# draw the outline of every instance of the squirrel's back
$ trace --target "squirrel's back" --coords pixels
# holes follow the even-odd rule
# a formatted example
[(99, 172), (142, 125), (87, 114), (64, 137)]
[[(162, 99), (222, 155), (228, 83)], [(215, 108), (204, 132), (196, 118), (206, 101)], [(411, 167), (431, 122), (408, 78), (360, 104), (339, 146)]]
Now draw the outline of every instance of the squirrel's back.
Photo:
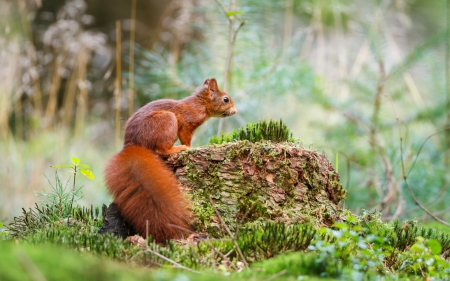
[(167, 239), (174, 239), (181, 238), (187, 233), (182, 229), (189, 229), (190, 213), (188, 210), (188, 205), (179, 188), (178, 183), (174, 175), (157, 155), (144, 147), (132, 145), (123, 148), (123, 150), (111, 158), (106, 167), (105, 172), (106, 185), (115, 198), (115, 203), (117, 204), (122, 216), (132, 225), (137, 233), (146, 238), (147, 231), (146, 226), (146, 221), (148, 221), (148, 234), (151, 235), (156, 242), (164, 243)]

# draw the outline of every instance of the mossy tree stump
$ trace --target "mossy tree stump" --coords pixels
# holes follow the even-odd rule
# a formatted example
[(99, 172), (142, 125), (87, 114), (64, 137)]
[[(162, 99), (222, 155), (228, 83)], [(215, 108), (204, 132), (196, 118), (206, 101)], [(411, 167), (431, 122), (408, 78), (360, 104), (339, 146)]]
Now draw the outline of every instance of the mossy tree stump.
[[(345, 191), (339, 181), (339, 175), (324, 155), (303, 147), (299, 144), (263, 142), (254, 143), (247, 141), (237, 142), (192, 149), (172, 155), (165, 161), (173, 170), (180, 183), (180, 187), (189, 197), (194, 215), (193, 230), (201, 232), (206, 232), (217, 238), (226, 234), (221, 225), (220, 218), (233, 232), (240, 223), (247, 224), (262, 224), (268, 221), (291, 223), (296, 222), (306, 222), (316, 226), (324, 225), (329, 226), (341, 217), (339, 202), (345, 198)], [(219, 220), (210, 202), (211, 198), (215, 207), (221, 214)], [(114, 232), (108, 230), (104, 223), (103, 232)], [(133, 231), (125, 231), (128, 235)]]

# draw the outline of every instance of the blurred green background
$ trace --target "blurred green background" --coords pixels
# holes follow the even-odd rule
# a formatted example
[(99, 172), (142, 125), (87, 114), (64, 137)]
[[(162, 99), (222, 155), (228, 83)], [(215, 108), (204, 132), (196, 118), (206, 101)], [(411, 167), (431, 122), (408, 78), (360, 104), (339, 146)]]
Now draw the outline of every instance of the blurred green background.
[[(149, 101), (161, 98), (183, 98), (208, 78), (215, 77), (227, 89), (240, 113), (222, 121), (211, 119), (197, 130), (193, 146), (207, 145), (209, 137), (263, 119), (283, 119), (305, 146), (323, 151), (338, 168), (348, 195), (345, 206), (358, 213), (362, 210), (380, 210), (387, 221), (396, 218), (425, 220), (429, 218), (414, 203), (403, 180), (402, 163), (411, 187), (419, 201), (441, 218), (449, 219), (450, 196), (448, 191), (450, 134), (448, 130), (434, 135), (422, 146), (427, 137), (450, 126), (449, 55), (449, 4), (440, 0), (299, 0), (264, 1), (260, 0), (174, 0), (170, 1), (136, 0), (136, 8), (130, 0), (0, 0), (0, 221), (8, 222), (24, 208), (32, 207), (39, 199), (34, 193), (49, 191), (55, 174), (49, 165), (69, 163), (72, 155), (91, 166), (96, 178), (93, 182), (80, 177), (78, 183), (83, 186), (82, 205), (109, 203), (111, 199), (104, 186), (102, 172), (105, 162), (120, 149), (124, 123), (131, 113)], [(236, 34), (230, 66), (227, 73), (227, 58), (230, 52), (230, 23)], [(60, 171), (61, 178), (70, 180), (70, 172)], [(121, 58), (119, 67), (116, 57), (119, 50)], [(219, 3), (232, 13), (225, 14)], [(120, 115), (120, 125), (116, 127), (116, 117)], [(117, 139), (116, 128), (122, 129)]]

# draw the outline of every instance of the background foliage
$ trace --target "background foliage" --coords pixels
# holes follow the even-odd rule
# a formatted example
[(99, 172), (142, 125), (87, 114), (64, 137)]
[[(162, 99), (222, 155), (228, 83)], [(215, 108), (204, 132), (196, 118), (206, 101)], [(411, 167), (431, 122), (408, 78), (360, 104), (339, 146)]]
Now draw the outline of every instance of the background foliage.
[[(0, 161), (0, 221), (8, 221), (24, 207), (32, 206), (36, 200), (33, 191), (44, 192), (48, 187), (44, 174), (52, 174), (49, 166), (75, 155), (90, 164), (98, 179), (85, 188), (81, 204), (98, 204), (110, 201), (100, 176), (106, 160), (120, 148), (120, 139), (115, 138), (115, 115), (120, 112), (120, 129), (131, 112), (147, 102), (159, 98), (182, 98), (209, 77), (216, 77), (227, 89), (237, 106), (239, 114), (223, 121), (211, 120), (198, 129), (193, 145), (205, 145), (210, 137), (262, 119), (283, 119), (296, 137), (325, 153), (332, 159), (339, 158), (339, 170), (344, 185), (349, 192), (345, 205), (355, 212), (365, 209), (382, 211), (383, 218), (428, 218), (413, 203), (403, 180), (402, 161), (405, 166), (409, 182), (419, 200), (438, 216), (448, 219), (449, 197), (447, 190), (449, 181), (448, 166), (450, 138), (446, 132), (433, 136), (421, 147), (427, 137), (449, 125), (448, 69), (446, 55), (448, 42), (447, 7), (446, 1), (362, 0), (255, 1), (251, 0), (230, 1), (236, 4), (235, 29), (241, 21), (245, 23), (237, 34), (229, 76), (224, 82), (229, 38), (229, 22), (217, 1), (195, 0), (175, 0), (162, 4), (157, 1), (137, 0), (136, 26), (133, 30), (130, 1), (105, 2), (100, 0), (34, 1), (0, 1), (0, 28), (5, 31), (0, 38), (0, 60), (2, 64), (0, 88), (0, 153), (6, 161)], [(117, 103), (115, 46), (118, 41), (121, 46), (121, 94)], [(130, 56), (130, 39), (135, 31), (134, 56)], [(120, 19), (121, 40), (115, 34), (115, 22)], [(129, 105), (129, 93), (135, 93), (133, 104)], [(227, 9), (231, 2), (223, 1)], [(400, 148), (401, 135), (403, 154)]]

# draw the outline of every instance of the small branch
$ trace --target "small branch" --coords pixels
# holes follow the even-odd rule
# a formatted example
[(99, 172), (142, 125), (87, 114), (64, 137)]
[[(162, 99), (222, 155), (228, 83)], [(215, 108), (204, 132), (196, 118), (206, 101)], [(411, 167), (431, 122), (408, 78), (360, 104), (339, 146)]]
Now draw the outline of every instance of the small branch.
[(223, 3), (219, 0), (216, 0), (217, 3), (223, 12), (225, 16), (229, 19), (226, 8)]
[(159, 253), (148, 248), (147, 247), (146, 251), (157, 256), (158, 257), (174, 265), (175, 268), (178, 268), (186, 270), (190, 272), (191, 272), (199, 274), (201, 273), (199, 272), (184, 266), (164, 256)]
[[(446, 87), (447, 97), (446, 102), (447, 122), (447, 126), (450, 126), (450, 0), (447, 0), (446, 9), (446, 29), (447, 27), (446, 36), (446, 63), (445, 67), (446, 79)], [(444, 164), (448, 171), (450, 164), (450, 130), (446, 134), (446, 142), (444, 154)]]
[[(215, 0), (225, 15), (229, 22), (229, 31), (228, 38), (229, 36), (228, 45), (228, 50), (225, 68), (224, 71), (223, 89), (226, 93), (228, 90), (229, 82), (231, 70), (231, 66), (233, 54), (234, 45), (239, 31), (245, 23), (245, 21), (237, 20), (240, 22), (238, 27), (234, 28), (235, 19), (237, 18), (236, 15), (229, 15), (228, 11), (224, 5), (220, 0)], [(218, 128), (217, 135), (221, 134), (223, 123), (223, 119), (220, 119), (218, 123)], [(230, 11), (235, 11), (236, 1), (234, 0), (230, 0)]]
[(241, 227), (242, 225), (242, 224), (247, 217), (250, 213), (251, 212), (253, 211), (256, 206), (257, 205), (253, 204), (250, 209), (248, 209), (246, 213), (244, 215), (239, 222), (239, 223), (236, 229), (235, 237), (237, 238)]
[(133, 107), (134, 101), (133, 102), (134, 96), (134, 54), (135, 38), (135, 34), (136, 12), (136, 0), (132, 0), (131, 11), (131, 17), (130, 38), (130, 52), (129, 73), (129, 106), (128, 104), (129, 110), (129, 116), (127, 117), (131, 117), (133, 113), (134, 109)]
[[(387, 156), (384, 146), (377, 140), (376, 135), (379, 134), (378, 130), (373, 124), (370, 128), (358, 119), (348, 113), (343, 112), (343, 115), (352, 121), (358, 126), (363, 129), (369, 134), (368, 141), (373, 151), (379, 153), (379, 154), (389, 185), (387, 189), (387, 194), (383, 195), (383, 191), (379, 189), (376, 189), (380, 197), (383, 196), (382, 202), (383, 206), (380, 207), (385, 210), (392, 202), (395, 198), (395, 190), (399, 192), (401, 197), (401, 190), (398, 186), (397, 182), (393, 175), (393, 170), (392, 165), (390, 160)], [(396, 217), (400, 215), (401, 211), (401, 204), (399, 204), (395, 213)], [(401, 198), (398, 198), (397, 202), (401, 202)]]
[(69, 224), (69, 220), (71, 216), (71, 213), (74, 200), (75, 192), (76, 175), (77, 171), (77, 166), (74, 166), (74, 175), (73, 186), (72, 195), (71, 204), (69, 210), (68, 218), (67, 221), (68, 226)]
[(41, 273), (39, 269), (33, 261), (27, 254), (24, 250), (20, 249), (17, 249), (16, 254), (17, 259), (20, 265), (24, 268), (26, 273), (28, 273), (30, 280), (37, 281), (45, 281), (47, 280), (43, 274)]
[(121, 24), (120, 20), (117, 20), (116, 23), (116, 82), (115, 96), (116, 100), (116, 111), (115, 126), (116, 124), (115, 133), (115, 141), (117, 149), (120, 145), (120, 110), (121, 88)]
[(241, 28), (245, 25), (245, 21), (241, 21), (239, 25), (235, 30), (233, 36), (233, 45), (236, 40), (237, 36), (237, 34)]
[(205, 240), (208, 245), (209, 246), (210, 246), (213, 251), (219, 254), (222, 258), (223, 259), (228, 262), (233, 269), (237, 271), (238, 271), (238, 268), (228, 259), (227, 255), (225, 255), (221, 252), (215, 247), (214, 246), (209, 240), (208, 238), (207, 240)]
[[(416, 205), (418, 206), (431, 217), (437, 221), (445, 225), (450, 226), (450, 223), (447, 222), (441, 219), (435, 215), (419, 202), (407, 180), (408, 175), (406, 174), (405, 169), (405, 164), (403, 158), (403, 148), (402, 139), (403, 141), (401, 130), (400, 121), (397, 114), (395, 110), (395, 107), (391, 98), (389, 97), (390, 100), (396, 117), (399, 135), (400, 147), (400, 156), (402, 171), (403, 179), (408, 190)], [(437, 134), (438, 133), (445, 131), (450, 128), (446, 128), (446, 129), (440, 131), (428, 137), (427, 138), (424, 143), (432, 136)], [(420, 153), (421, 148), (422, 150), (423, 145), (422, 145), (418, 153)], [(418, 154), (417, 153), (416, 160), (418, 156)]]
[(220, 213), (215, 206), (213, 201), (211, 197), (209, 198), (210, 202), (210, 203), (216, 214), (223, 227), (224, 227), (228, 234), (231, 238), (239, 254), (240, 255), (245, 267), (248, 268), (249, 268), (249, 266), (238, 244), (235, 236), (233, 235), (228, 227), (223, 220), (220, 214)]
[[(430, 205), (435, 204), (446, 198), (444, 196), (449, 186), (450, 185), (444, 185), (441, 189), (441, 190), (437, 196), (431, 200), (425, 203), (425, 205)], [(410, 213), (420, 208), (418, 207), (414, 207), (414, 208), (404, 211), (403, 214)], [(437, 212), (433, 213), (435, 214), (440, 213), (441, 211)]]
[(415, 195), (407, 180), (406, 175), (404, 178), (404, 181), (415, 203), (418, 206), (431, 217), (437, 221), (447, 226), (450, 226), (450, 223), (447, 222), (441, 219), (428, 210), (426, 207), (421, 204), (420, 203), (415, 196)]
[(412, 165), (409, 170), (406, 176), (410, 176), (409, 175), (415, 164), (420, 154), (422, 149), (427, 141), (432, 137), (441, 133), (445, 131), (450, 130), (450, 127), (447, 127), (430, 135), (426, 138), (419, 149), (419, 151), (417, 153)]
[(450, 211), (450, 206), (449, 208), (446, 208), (433, 213), (435, 215), (445, 214), (448, 213), (449, 209)]
[(285, 274), (286, 274), (287, 270), (285, 269), (273, 275), (264, 281), (270, 281), (275, 279)]

